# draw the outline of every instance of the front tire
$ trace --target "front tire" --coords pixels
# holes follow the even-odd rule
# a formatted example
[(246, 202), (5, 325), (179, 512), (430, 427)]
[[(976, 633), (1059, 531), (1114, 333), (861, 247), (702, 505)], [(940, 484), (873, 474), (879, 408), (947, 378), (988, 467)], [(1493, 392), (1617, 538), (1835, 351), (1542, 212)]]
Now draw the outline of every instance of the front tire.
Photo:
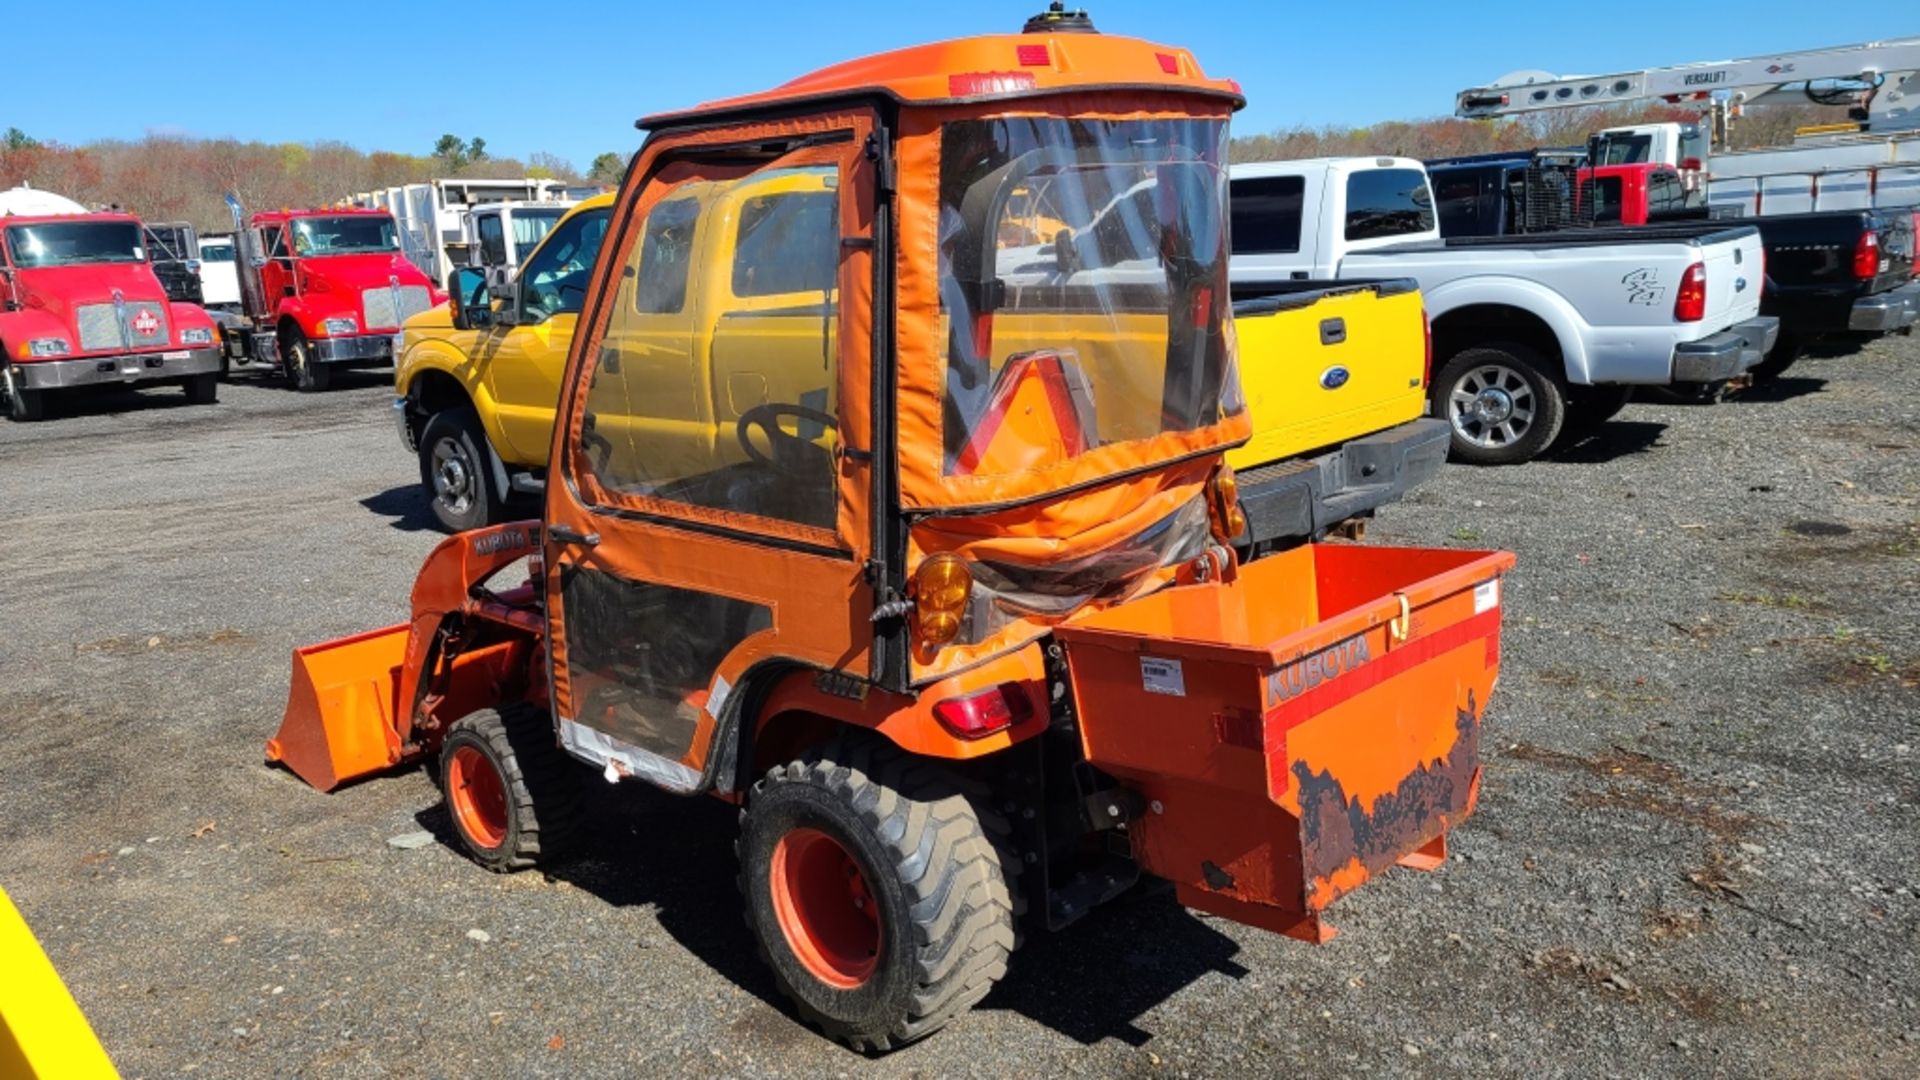
[(1453, 431), (1449, 459), (1479, 464), (1518, 464), (1537, 456), (1557, 439), (1566, 414), (1567, 390), (1560, 377), (1535, 349), (1517, 343), (1501, 342), (1461, 350), (1444, 364), (1432, 383), (1433, 414), (1447, 419)]
[(441, 788), (455, 831), (468, 854), (483, 867), (500, 874), (529, 868), (562, 847), (577, 819), (578, 776), (570, 758), (557, 746), (550, 714), (532, 704), (516, 703), (470, 713), (451, 727), (442, 745), (439, 762)]
[(9, 417), (15, 422), (35, 422), (44, 419), (46, 414), (46, 400), (44, 391), (24, 389), (16, 386), (10, 372), (5, 375), (4, 388), (7, 396)]
[(770, 770), (749, 794), (737, 847), (749, 925), (783, 992), (794, 1002), (803, 1018), (856, 1049), (886, 1051), (930, 1034), (979, 1001), (1004, 974), (1016, 941), (1016, 896), (1008, 871), (1018, 863), (1003, 858), (992, 836), (1004, 834), (1006, 825), (985, 809), (984, 794), (941, 765), (918, 760), (887, 744), (838, 742)]
[(332, 369), (316, 361), (312, 344), (302, 335), (296, 332), (283, 343), (287, 378), (299, 392), (324, 392), (330, 387), (332, 379)]
[(221, 376), (218, 372), (191, 376), (185, 381), (184, 388), (188, 401), (193, 404), (208, 405), (217, 403), (219, 383)]
[(1804, 352), (1804, 345), (1795, 338), (1782, 334), (1760, 363), (1748, 371), (1755, 384), (1763, 384), (1778, 379)]
[(496, 484), (487, 455), (485, 433), (474, 410), (462, 407), (436, 412), (425, 425), (418, 440), (421, 480), (436, 519), (449, 532), (461, 532), (506, 520), (506, 503)]

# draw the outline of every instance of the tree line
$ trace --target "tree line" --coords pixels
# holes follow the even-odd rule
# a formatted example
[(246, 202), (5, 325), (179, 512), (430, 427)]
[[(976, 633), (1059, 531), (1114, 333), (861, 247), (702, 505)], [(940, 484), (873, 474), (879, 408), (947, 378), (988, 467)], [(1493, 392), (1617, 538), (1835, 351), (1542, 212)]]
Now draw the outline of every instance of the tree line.
[[(614, 152), (599, 154), (584, 173), (559, 156), (538, 152), (523, 160), (491, 156), (483, 138), (445, 134), (426, 155), (357, 149), (343, 142), (281, 143), (150, 135), (138, 141), (100, 140), (76, 147), (38, 139), (15, 127), (0, 133), (0, 190), (26, 183), (91, 205), (117, 205), (153, 221), (186, 220), (205, 232), (224, 231), (231, 224), (221, 196), (232, 190), (251, 208), (323, 205), (361, 191), (443, 178), (550, 177), (573, 183), (616, 184), (624, 172), (627, 158)], [(1443, 118), (1388, 122), (1362, 127), (1296, 127), (1234, 139), (1229, 155), (1234, 162), (1353, 155), (1394, 155), (1424, 159), (1548, 146), (1582, 146), (1590, 132), (1607, 126), (1700, 118), (1698, 111), (1655, 103), (1636, 107), (1549, 111), (1497, 122)], [(1845, 109), (1808, 105), (1753, 108), (1733, 126), (1736, 147), (1789, 144), (1796, 127), (1845, 119)]]
[(204, 232), (231, 231), (231, 218), (222, 197), (232, 190), (252, 209), (325, 205), (361, 191), (443, 178), (484, 178), (547, 177), (571, 183), (617, 183), (625, 161), (618, 155), (602, 155), (585, 174), (559, 156), (537, 152), (524, 160), (490, 155), (483, 139), (444, 135), (431, 154), (415, 155), (388, 151), (362, 151), (342, 142), (282, 143), (150, 135), (137, 141), (102, 140), (76, 146), (40, 140), (16, 127), (0, 132), (0, 191), (25, 184), (60, 194), (89, 206), (119, 206), (151, 221), (187, 220)]

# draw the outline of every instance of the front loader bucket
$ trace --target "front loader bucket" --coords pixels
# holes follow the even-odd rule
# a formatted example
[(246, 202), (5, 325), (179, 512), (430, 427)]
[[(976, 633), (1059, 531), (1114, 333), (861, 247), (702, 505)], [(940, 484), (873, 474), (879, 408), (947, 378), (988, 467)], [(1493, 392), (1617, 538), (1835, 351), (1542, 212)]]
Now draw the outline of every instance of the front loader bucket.
[(268, 760), (281, 763), (318, 790), (329, 791), (346, 782), (387, 769), (401, 761), (397, 693), (410, 628), (403, 624), (296, 649), (288, 701), (281, 728), (265, 747)]
[(1086, 758), (1140, 794), (1145, 811), (1127, 825), (1135, 856), (1143, 870), (1174, 882), (1184, 905), (1313, 941), (1332, 936), (1320, 916), (1330, 902), (1395, 864), (1432, 870), (1442, 861), (1445, 833), (1471, 813), (1478, 793), (1480, 722), (1499, 667), (1499, 576), (1514, 562), (1507, 553), (1311, 544), (1242, 567), (1232, 583), (1171, 588), (1055, 630), (1064, 643)]

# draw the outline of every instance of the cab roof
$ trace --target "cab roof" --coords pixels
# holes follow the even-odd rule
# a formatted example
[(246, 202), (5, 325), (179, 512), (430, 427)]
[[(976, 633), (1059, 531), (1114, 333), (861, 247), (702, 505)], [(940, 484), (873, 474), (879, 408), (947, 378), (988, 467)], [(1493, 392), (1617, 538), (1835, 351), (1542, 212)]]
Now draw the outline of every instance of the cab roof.
[(1208, 78), (1190, 51), (1133, 38), (1086, 31), (1006, 34), (971, 37), (883, 52), (821, 69), (764, 92), (711, 101), (689, 109), (645, 116), (636, 125), (645, 130), (699, 123), (786, 107), (840, 99), (878, 97), (912, 105), (935, 105), (1038, 96), (1072, 90), (1119, 89), (1183, 92), (1227, 99), (1236, 110), (1246, 103), (1239, 85), (1233, 80)]
[(92, 211), (83, 213), (29, 214), (0, 214), (0, 226), (98, 222), (114, 222), (140, 225), (141, 221), (133, 214), (122, 211)]
[(252, 221), (281, 221), (315, 217), (364, 216), (371, 217), (392, 217), (385, 209), (358, 207), (337, 207), (331, 208), (321, 207), (319, 208), (283, 209), (268, 211), (259, 211), (252, 214)]

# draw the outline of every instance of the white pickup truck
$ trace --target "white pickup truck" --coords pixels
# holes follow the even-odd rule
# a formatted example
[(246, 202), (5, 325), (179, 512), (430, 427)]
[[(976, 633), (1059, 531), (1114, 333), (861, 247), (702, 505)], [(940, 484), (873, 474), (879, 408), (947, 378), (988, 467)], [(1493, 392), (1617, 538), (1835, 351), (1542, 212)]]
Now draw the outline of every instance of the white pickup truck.
[(1667, 386), (1696, 391), (1736, 378), (1760, 361), (1778, 334), (1777, 318), (1758, 315), (1764, 274), (1762, 239), (1753, 227), (1694, 222), (1654, 227), (1592, 229), (1553, 235), (1441, 238), (1423, 164), (1402, 157), (1316, 159), (1235, 166), (1231, 172), (1232, 280), (1237, 286), (1310, 279), (1413, 278), (1420, 287), (1432, 325), (1434, 368), (1429, 411), (1452, 422), (1452, 459), (1487, 464), (1529, 461), (1566, 433), (1590, 430), (1619, 411), (1634, 386)]

